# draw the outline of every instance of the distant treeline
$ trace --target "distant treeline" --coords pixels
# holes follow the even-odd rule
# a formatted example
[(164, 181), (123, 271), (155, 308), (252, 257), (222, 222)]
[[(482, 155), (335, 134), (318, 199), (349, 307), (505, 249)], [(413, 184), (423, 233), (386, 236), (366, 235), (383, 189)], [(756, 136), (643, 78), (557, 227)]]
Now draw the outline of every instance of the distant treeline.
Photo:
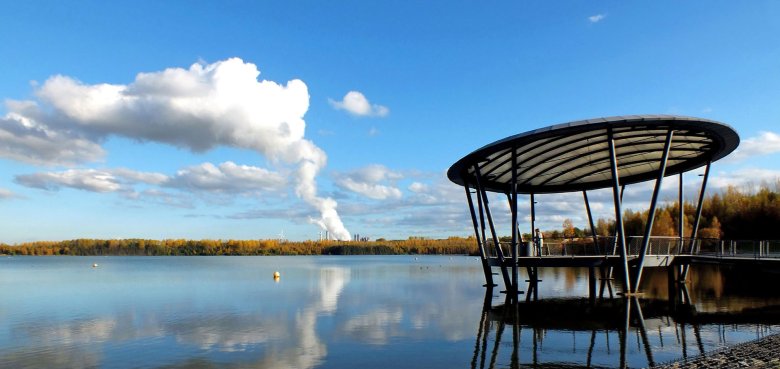
[(31, 242), (12, 246), (0, 244), (0, 254), (19, 255), (78, 255), (82, 256), (105, 255), (144, 255), (149, 256), (190, 255), (363, 255), (430, 254), (477, 254), (476, 242), (475, 238), (451, 237), (444, 239), (431, 239), (414, 237), (404, 240), (382, 240), (358, 242), (324, 241), (310, 241), (296, 242), (273, 240), (194, 240), (172, 239), (168, 240), (122, 239), (116, 240), (80, 239), (53, 242), (49, 241)]
[[(765, 184), (752, 189), (741, 190), (733, 187), (705, 196), (697, 237), (736, 240), (780, 240), (780, 180), (772, 185)], [(670, 202), (658, 207), (653, 226), (652, 236), (679, 236), (679, 202)], [(624, 225), (627, 236), (643, 236), (648, 216), (648, 211), (633, 211), (629, 209), (624, 211)], [(554, 238), (571, 238), (590, 237), (590, 230), (574, 227), (571, 221), (567, 219), (563, 223), (561, 231), (557, 230), (545, 232), (545, 237)], [(685, 201), (684, 205), (683, 232), (687, 238), (691, 235), (696, 213), (696, 204)], [(598, 219), (595, 227), (597, 235), (606, 236), (615, 235), (615, 219)]]
[[(106, 240), (86, 239), (32, 242), (13, 245), (0, 244), (0, 254), (23, 255), (255, 255), (368, 255), (421, 254), (477, 254), (477, 244), (474, 237), (451, 237), (444, 239), (433, 239), (418, 237), (411, 237), (405, 240), (384, 240), (352, 242), (332, 241), (308, 241), (296, 242), (273, 240), (156, 240), (136, 239)], [(732, 187), (705, 197), (698, 237), (735, 240), (780, 240), (780, 180), (772, 186), (764, 185), (752, 190), (740, 190)], [(652, 234), (658, 236), (679, 236), (679, 203), (675, 202), (660, 206), (657, 211)], [(625, 210), (624, 215), (625, 228), (627, 236), (638, 236), (644, 233), (648, 211)], [(544, 231), (545, 239), (574, 239), (590, 237), (590, 230), (574, 227), (572, 221), (567, 219), (563, 222), (562, 230)], [(684, 235), (690, 236), (695, 217), (696, 204), (684, 202)], [(597, 235), (610, 236), (615, 234), (615, 222), (611, 219), (599, 219), (595, 225)], [(508, 242), (512, 237), (504, 236), (501, 243)], [(530, 240), (530, 234), (524, 234), (524, 240)]]

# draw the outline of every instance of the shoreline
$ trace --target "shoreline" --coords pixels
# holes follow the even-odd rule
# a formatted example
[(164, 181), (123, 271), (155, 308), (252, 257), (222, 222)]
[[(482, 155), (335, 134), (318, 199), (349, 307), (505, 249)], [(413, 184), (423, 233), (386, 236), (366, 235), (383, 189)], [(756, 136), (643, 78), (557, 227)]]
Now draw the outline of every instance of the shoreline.
[(780, 345), (780, 333), (775, 333), (755, 340), (742, 343), (703, 354), (687, 360), (683, 359), (653, 367), (651, 368), (658, 369), (699, 368), (775, 368), (780, 367), (780, 353), (777, 349)]

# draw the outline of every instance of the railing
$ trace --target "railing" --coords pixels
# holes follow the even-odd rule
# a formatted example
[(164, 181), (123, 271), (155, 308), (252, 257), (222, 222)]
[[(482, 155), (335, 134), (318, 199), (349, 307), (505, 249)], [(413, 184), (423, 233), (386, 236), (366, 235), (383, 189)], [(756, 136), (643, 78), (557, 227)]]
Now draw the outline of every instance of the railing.
[[(725, 240), (705, 238), (699, 238), (695, 239), (663, 236), (652, 236), (649, 241), (647, 248), (646, 255), (696, 255), (726, 257), (779, 258), (780, 258), (780, 240)], [(619, 255), (615, 236), (597, 236), (595, 243), (592, 237), (573, 239), (545, 239), (542, 244), (540, 252), (536, 246), (532, 246), (527, 242), (519, 244), (519, 256), (594, 256)], [(639, 254), (643, 240), (642, 236), (631, 236), (626, 239), (628, 256), (635, 256)], [(489, 239), (485, 247), (488, 257), (497, 257), (493, 241)], [(510, 243), (501, 241), (500, 245), (506, 259), (511, 256)]]
[(709, 255), (723, 257), (750, 257), (758, 259), (763, 258), (780, 258), (780, 240), (719, 240), (717, 247), (708, 249), (701, 250), (698, 254), (703, 255)]

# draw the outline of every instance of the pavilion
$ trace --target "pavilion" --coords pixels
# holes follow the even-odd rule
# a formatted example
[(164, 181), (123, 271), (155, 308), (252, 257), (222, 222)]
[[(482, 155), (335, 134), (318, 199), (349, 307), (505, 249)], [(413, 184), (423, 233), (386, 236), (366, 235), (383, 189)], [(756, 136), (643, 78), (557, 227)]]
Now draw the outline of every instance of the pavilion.
[[(679, 200), (683, 198), (683, 173), (705, 166), (692, 232), (691, 240), (696, 238), (701, 216), (703, 200), (711, 164), (735, 150), (739, 143), (739, 136), (731, 126), (713, 120), (673, 115), (629, 115), (585, 120), (555, 125), (511, 136), (480, 148), (454, 163), (448, 171), (448, 179), (464, 187), (485, 276), (487, 286), (494, 286), (492, 268), (499, 267), (507, 290), (518, 294), (518, 267), (527, 266), (530, 279), (535, 279), (535, 267), (554, 266), (591, 266), (591, 280), (594, 276), (593, 266), (608, 266), (619, 272), (626, 294), (637, 293), (650, 240), (660, 188), (664, 177), (679, 174)], [(530, 194), (531, 230), (535, 229), (534, 194), (582, 192), (594, 243), (597, 239), (587, 191), (612, 188), (616, 226), (615, 248), (599, 254), (576, 259), (547, 256), (527, 251), (519, 255), (521, 235), (518, 220), (518, 194)], [(625, 185), (656, 180), (640, 249), (634, 254), (628, 253), (623, 222), (622, 191)], [(488, 200), (487, 192), (505, 194), (511, 213), (511, 244), (501, 245)], [(679, 221), (679, 234), (682, 247), (684, 222)], [(684, 281), (688, 266), (679, 271)], [(684, 254), (685, 248), (681, 247), (675, 252)], [(680, 205), (680, 220), (685, 215)]]

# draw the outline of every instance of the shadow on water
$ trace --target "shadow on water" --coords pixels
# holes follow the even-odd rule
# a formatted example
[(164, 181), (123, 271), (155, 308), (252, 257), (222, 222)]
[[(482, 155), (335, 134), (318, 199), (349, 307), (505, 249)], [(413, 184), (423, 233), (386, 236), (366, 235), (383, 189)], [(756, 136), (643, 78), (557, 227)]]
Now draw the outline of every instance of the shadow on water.
[[(562, 297), (538, 298), (546, 290), (530, 282), (523, 297), (517, 302), (491, 288), (486, 290), (470, 368), (538, 367), (543, 368), (609, 367), (650, 367), (673, 361), (685, 361), (721, 348), (777, 332), (780, 325), (780, 286), (763, 284), (768, 276), (761, 272), (713, 266), (700, 266), (692, 270), (688, 284), (670, 283), (665, 272), (651, 271), (642, 287), (644, 294), (630, 297), (617, 296), (610, 291), (620, 291), (608, 281), (601, 283), (597, 297), (566, 298)], [(558, 270), (549, 273), (566, 273), (566, 280), (577, 280), (584, 271), (574, 269)], [(503, 299), (497, 306), (493, 301)]]

